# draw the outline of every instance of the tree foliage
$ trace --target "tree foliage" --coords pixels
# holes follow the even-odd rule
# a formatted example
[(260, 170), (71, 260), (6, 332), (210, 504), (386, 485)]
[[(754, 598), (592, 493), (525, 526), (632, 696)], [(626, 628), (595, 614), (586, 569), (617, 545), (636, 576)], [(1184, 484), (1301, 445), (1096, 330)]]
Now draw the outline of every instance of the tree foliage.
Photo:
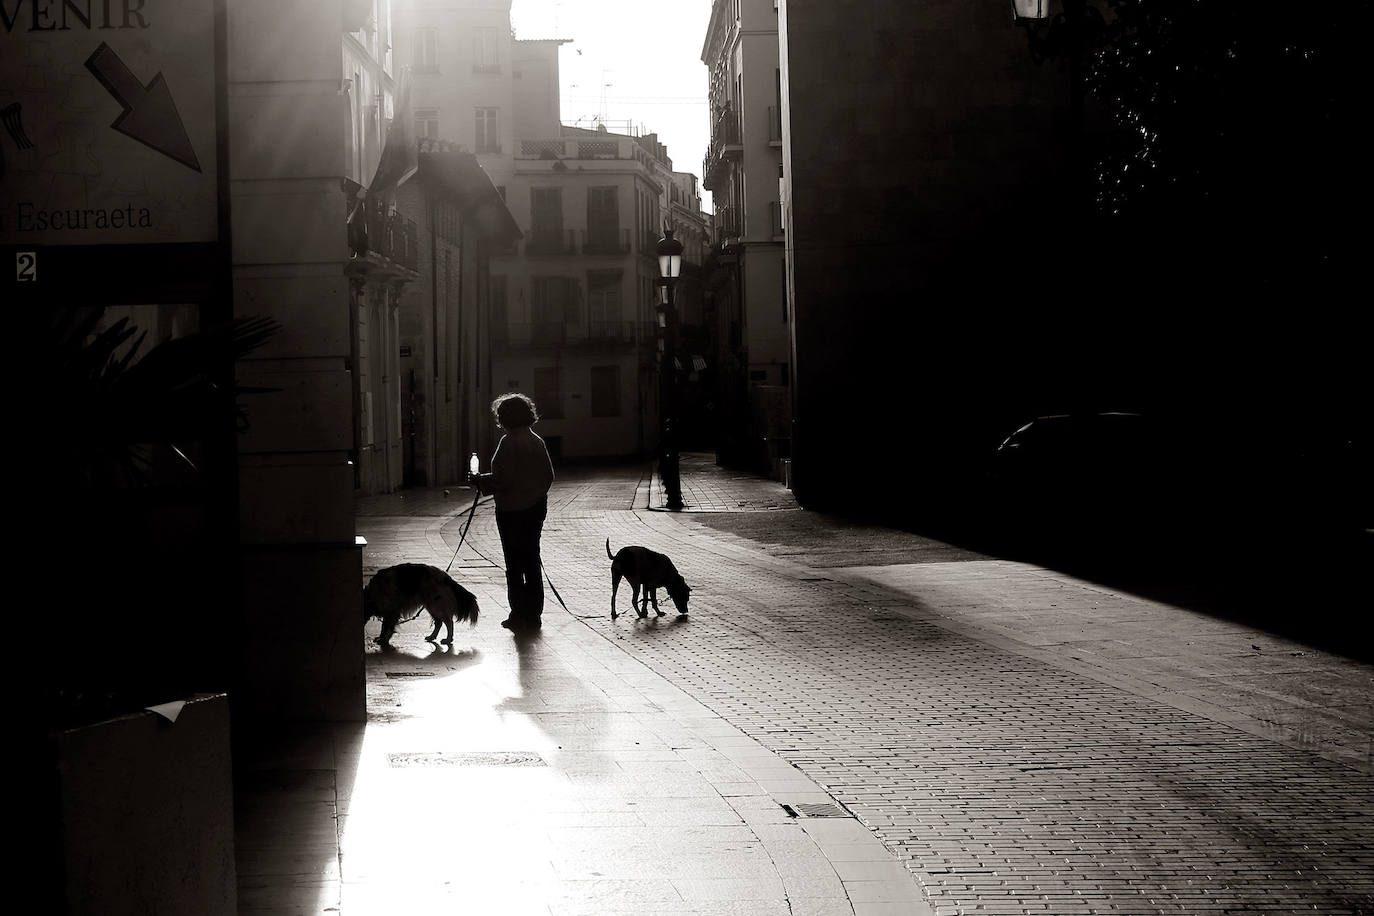
[(1352, 37), (1369, 21), (1369, 0), (1318, 6), (1225, 0), (1105, 0), (1109, 11), (1101, 43), (1090, 53), (1086, 76), (1090, 93), (1112, 123), (1111, 142), (1097, 163), (1097, 199), (1101, 213), (1115, 221), (1166, 229), (1180, 239), (1210, 238), (1217, 245), (1264, 256), (1281, 250), (1292, 264), (1325, 265), (1350, 253), (1343, 213), (1361, 217), (1369, 198), (1368, 165), (1356, 139), (1366, 108), (1362, 87), (1368, 82)]

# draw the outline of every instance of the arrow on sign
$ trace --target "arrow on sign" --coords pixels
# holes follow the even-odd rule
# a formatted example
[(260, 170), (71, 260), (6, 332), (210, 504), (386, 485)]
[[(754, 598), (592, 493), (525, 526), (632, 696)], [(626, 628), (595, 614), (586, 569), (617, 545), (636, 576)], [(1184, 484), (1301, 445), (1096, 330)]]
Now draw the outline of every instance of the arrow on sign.
[(103, 41), (84, 64), (125, 110), (111, 125), (117, 131), (199, 172), (201, 167), (161, 71), (145, 86), (140, 84), (132, 72), (113, 49)]

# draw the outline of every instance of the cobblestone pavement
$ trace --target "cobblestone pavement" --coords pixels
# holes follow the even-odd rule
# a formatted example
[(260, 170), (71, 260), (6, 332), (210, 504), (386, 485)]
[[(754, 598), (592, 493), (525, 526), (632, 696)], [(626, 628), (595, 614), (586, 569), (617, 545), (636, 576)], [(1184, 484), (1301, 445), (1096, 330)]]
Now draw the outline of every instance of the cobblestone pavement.
[[(937, 914), (1374, 914), (1374, 667), (1238, 624), (1113, 590), (1045, 568), (989, 557), (899, 532), (845, 529), (795, 508), (786, 489), (772, 482), (731, 475), (684, 455), (684, 514), (656, 511), (655, 482), (635, 468), (560, 472), (543, 543), (549, 575), (574, 617), (613, 647), (663, 677), (822, 786), (906, 864)], [(608, 536), (613, 549), (636, 542), (671, 555), (694, 589), (690, 618), (609, 619)], [(479, 506), (453, 571), (490, 606), (504, 604), (499, 547), (490, 508)], [(465, 519), (452, 513), (460, 489), (422, 534), (426, 551), (453, 554)], [(703, 512), (777, 513), (787, 524), (746, 526), (756, 540), (703, 524)], [(366, 574), (408, 553), (400, 543), (368, 555)], [(371, 540), (386, 546), (387, 506), (372, 503)], [(803, 548), (782, 542), (808, 529)], [(545, 615), (563, 613), (551, 599)]]

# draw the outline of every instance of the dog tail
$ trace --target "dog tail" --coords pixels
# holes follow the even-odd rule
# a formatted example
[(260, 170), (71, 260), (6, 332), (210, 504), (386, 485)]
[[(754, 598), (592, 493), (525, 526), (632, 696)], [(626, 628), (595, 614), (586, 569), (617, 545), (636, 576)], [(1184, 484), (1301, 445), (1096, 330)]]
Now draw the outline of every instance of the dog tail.
[(609, 537), (607, 537), (606, 542), (606, 550), (608, 559), (614, 560), (614, 556), (610, 550), (609, 541)]
[(451, 577), (446, 577), (448, 586), (452, 593), (458, 619), (466, 619), (470, 626), (477, 626), (479, 611), (478, 605), (474, 597), (461, 588)]

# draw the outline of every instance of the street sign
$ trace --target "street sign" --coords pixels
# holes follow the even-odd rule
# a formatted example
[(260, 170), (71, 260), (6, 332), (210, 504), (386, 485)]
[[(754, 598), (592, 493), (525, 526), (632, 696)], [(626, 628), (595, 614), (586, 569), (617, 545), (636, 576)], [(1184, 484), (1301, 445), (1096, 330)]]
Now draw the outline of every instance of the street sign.
[(0, 246), (90, 246), (218, 242), (219, 201), (217, 141), (216, 0), (0, 0)]

